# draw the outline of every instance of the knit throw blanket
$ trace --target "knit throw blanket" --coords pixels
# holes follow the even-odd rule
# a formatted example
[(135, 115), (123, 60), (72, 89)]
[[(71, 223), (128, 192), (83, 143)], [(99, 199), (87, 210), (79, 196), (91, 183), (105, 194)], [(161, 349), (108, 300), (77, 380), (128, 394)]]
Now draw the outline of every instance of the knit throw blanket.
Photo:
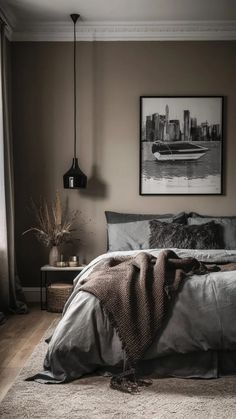
[(174, 295), (179, 289), (184, 278), (189, 275), (194, 274), (203, 274), (207, 272), (208, 268), (200, 262), (193, 258), (187, 258), (181, 259), (172, 250), (165, 250), (160, 253), (158, 258), (143, 252), (134, 257), (112, 257), (99, 264), (92, 272), (87, 283), (81, 286), (80, 290), (86, 291), (97, 297), (101, 302), (103, 307), (116, 330), (120, 338), (130, 367), (134, 367), (136, 363), (140, 360), (153, 341), (160, 333), (167, 315), (170, 301)]

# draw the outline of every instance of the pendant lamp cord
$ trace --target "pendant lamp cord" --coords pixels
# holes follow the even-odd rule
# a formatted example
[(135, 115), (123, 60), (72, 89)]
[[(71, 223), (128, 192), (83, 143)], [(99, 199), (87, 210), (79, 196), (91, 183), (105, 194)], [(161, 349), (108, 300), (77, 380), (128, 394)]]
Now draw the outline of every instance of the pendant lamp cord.
[(76, 158), (76, 149), (77, 131), (76, 117), (77, 113), (77, 107), (76, 88), (76, 22), (74, 22), (74, 158)]

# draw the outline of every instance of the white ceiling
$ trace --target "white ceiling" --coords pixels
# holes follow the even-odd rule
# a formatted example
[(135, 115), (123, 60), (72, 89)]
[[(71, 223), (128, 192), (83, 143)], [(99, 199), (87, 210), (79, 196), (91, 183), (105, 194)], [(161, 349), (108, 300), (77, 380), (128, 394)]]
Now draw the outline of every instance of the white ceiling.
[(164, 20), (168, 21), (173, 20), (232, 20), (236, 19), (236, 0), (1, 0), (0, 5), (9, 9), (10, 13), (18, 19), (25, 21), (37, 22), (42, 21), (66, 21), (70, 13), (75, 12), (80, 13), (81, 17), (84, 22), (100, 21), (155, 21)]
[(12, 40), (71, 40), (71, 26), (70, 13), (77, 13), (81, 15), (80, 24), (77, 24), (78, 39), (85, 40), (161, 40), (178, 39), (182, 40), (191, 39), (205, 40), (212, 39), (236, 39), (236, 0), (0, 0), (0, 8), (12, 28)]

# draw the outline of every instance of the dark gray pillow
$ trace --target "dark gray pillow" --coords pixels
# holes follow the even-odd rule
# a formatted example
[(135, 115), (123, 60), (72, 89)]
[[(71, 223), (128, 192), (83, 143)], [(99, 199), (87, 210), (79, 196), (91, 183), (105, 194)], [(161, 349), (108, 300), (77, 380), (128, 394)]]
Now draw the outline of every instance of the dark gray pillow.
[(220, 225), (213, 222), (214, 221), (201, 225), (191, 225), (187, 226), (176, 223), (170, 223), (160, 222), (156, 220), (152, 220), (149, 222), (150, 226), (149, 248), (168, 248), (191, 249), (223, 249), (222, 228)]
[(236, 249), (236, 217), (231, 216), (227, 217), (228, 216), (220, 217), (202, 216), (196, 213), (191, 213), (191, 217), (188, 218), (188, 224), (191, 225), (202, 225), (209, 222), (213, 221), (217, 224), (219, 224), (222, 228), (223, 233), (224, 247), (222, 248), (229, 249)]
[(187, 214), (183, 212), (180, 213), (176, 215), (172, 214), (163, 214), (159, 215), (155, 214), (137, 214), (121, 213), (109, 211), (105, 211), (105, 213), (107, 224), (125, 223), (138, 221), (145, 220), (172, 218), (174, 222), (185, 224), (187, 223)]

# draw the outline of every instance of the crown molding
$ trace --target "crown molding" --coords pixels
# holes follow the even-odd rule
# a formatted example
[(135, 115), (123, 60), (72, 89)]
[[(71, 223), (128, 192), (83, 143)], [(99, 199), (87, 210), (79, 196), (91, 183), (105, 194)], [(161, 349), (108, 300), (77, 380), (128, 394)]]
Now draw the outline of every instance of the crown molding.
[[(186, 41), (190, 40), (194, 41), (227, 40), (236, 40), (236, 20), (218, 21), (142, 21), (136, 22), (130, 21), (108, 21), (104, 22), (98, 21), (80, 21), (77, 26), (77, 39), (80, 41)], [(73, 33), (70, 21), (52, 22), (46, 22), (40, 21), (32, 23), (33, 22), (19, 20), (5, 0), (0, 0), (0, 15), (7, 24), (7, 35), (10, 40), (15, 41), (73, 41)]]
[[(236, 40), (236, 21), (156, 21), (154, 22), (80, 22), (77, 26), (77, 37), (78, 41), (186, 41), (190, 40), (195, 41), (224, 40)], [(12, 41), (73, 41), (73, 36), (71, 23), (67, 22), (41, 22), (30, 24), (22, 22), (18, 22), (13, 31), (12, 36)]]

